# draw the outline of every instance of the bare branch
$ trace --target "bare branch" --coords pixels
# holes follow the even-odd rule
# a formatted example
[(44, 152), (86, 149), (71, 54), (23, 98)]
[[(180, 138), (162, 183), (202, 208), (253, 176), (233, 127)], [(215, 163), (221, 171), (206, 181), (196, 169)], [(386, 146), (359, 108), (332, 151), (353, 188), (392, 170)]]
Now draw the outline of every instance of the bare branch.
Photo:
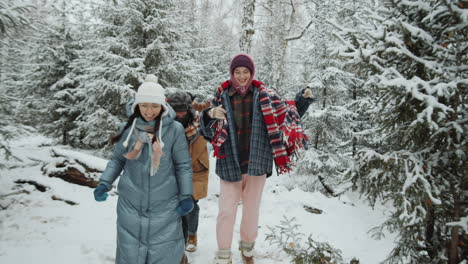
[(289, 31), (290, 32), (293, 25), (294, 20), (296, 11), (294, 5), (293, 0), (290, 0), (291, 7), (292, 9), (289, 20), (289, 27), (287, 31), (289, 35)]
[(299, 35), (292, 37), (288, 37), (284, 40), (289, 41), (296, 40), (302, 38), (305, 33), (307, 30), (312, 24), (314, 20), (311, 20), (308, 24), (302, 31)]
[(290, 0), (290, 3), (293, 10), (292, 9), (292, 13), (295, 13), (295, 7), (293, 1), (294, 0)]

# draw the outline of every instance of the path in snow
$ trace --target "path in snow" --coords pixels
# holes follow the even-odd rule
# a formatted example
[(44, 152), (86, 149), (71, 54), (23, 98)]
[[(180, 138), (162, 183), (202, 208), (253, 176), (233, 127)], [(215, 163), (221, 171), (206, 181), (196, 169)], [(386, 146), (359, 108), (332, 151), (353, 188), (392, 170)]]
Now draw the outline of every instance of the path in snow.
[[(33, 262), (37, 264), (114, 263), (115, 247), (116, 195), (111, 195), (107, 201), (102, 203), (95, 203), (91, 188), (74, 185), (57, 178), (52, 178), (42, 175), (40, 160), (46, 162), (50, 160), (50, 146), (42, 146), (51, 142), (47, 138), (36, 136), (12, 142), (13, 153), (22, 158), (23, 162), (9, 161), (10, 169), (0, 170), (0, 208), (8, 207), (0, 212), (0, 264), (24, 264)], [(259, 234), (256, 246), (258, 254), (269, 258), (258, 257), (256, 264), (283, 264), (290, 263), (287, 255), (264, 240), (268, 230), (267, 226), (279, 225), (284, 216), (295, 217), (302, 227), (301, 232), (305, 234), (312, 234), (314, 239), (327, 242), (342, 251), (343, 258), (348, 263), (354, 257), (358, 258), (362, 264), (374, 264), (384, 259), (393, 247), (393, 235), (389, 235), (383, 240), (375, 240), (366, 232), (385, 220), (385, 206), (373, 210), (364, 203), (351, 195), (338, 198), (328, 198), (319, 193), (309, 193), (296, 189), (288, 190), (284, 186), (291, 183), (290, 176), (272, 176), (265, 187), (261, 210)], [(217, 194), (219, 190), (219, 179), (214, 173), (214, 166), (211, 167), (208, 197), (200, 201), (200, 220), (198, 236), (199, 250), (193, 253), (188, 253), (191, 264), (204, 264), (211, 263), (216, 247), (215, 231), (217, 208)], [(239, 209), (232, 248), (234, 253), (233, 264), (241, 263), (237, 247), (239, 236), (239, 223), (241, 212)], [(34, 186), (26, 184), (19, 186), (13, 182), (19, 179), (35, 181), (48, 187), (47, 192), (40, 192)], [(325, 212), (319, 215), (308, 213), (303, 208), (303, 204), (321, 209)], [(61, 201), (51, 199), (52, 195), (78, 203), (73, 206)], [(22, 188), (30, 193), (13, 194)]]

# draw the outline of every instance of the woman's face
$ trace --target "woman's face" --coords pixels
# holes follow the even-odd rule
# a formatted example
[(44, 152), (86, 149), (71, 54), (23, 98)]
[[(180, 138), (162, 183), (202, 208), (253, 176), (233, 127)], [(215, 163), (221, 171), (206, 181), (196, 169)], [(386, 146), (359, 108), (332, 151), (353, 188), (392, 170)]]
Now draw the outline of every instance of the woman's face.
[(180, 112), (176, 112), (176, 121), (180, 122), (184, 127), (184, 129), (188, 125), (190, 117), (189, 116), (188, 111), (184, 111)]
[(247, 85), (248, 81), (250, 80), (251, 76), (250, 70), (246, 67), (238, 67), (234, 69), (234, 74), (233, 72), (234, 78), (238, 83), (240, 86), (244, 86)]
[(160, 113), (162, 109), (162, 105), (154, 103), (139, 103), (138, 105), (140, 112), (144, 119), (148, 122), (154, 120)]

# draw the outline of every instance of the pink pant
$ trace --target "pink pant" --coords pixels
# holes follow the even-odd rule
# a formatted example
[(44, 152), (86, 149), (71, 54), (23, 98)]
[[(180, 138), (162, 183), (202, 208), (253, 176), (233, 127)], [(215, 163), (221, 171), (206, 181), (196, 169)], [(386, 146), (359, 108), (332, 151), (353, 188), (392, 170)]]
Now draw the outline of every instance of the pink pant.
[(257, 237), (260, 204), (262, 193), (266, 180), (266, 175), (258, 176), (249, 176), (246, 174), (242, 174), (242, 181), (236, 182), (229, 182), (220, 180), (219, 210), (217, 220), (217, 228), (216, 226), (218, 249), (230, 249), (232, 242), (234, 226), (236, 218), (238, 204), (241, 199), (242, 201), (242, 218), (240, 226), (240, 240), (250, 243), (255, 241)]

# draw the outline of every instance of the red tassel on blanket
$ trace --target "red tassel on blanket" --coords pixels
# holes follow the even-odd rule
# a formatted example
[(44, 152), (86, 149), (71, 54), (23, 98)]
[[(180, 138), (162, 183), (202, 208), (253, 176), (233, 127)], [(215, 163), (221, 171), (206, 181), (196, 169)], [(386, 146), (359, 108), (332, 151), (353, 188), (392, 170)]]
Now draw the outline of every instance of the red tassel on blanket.
[(287, 156), (280, 156), (274, 158), (276, 169), (277, 167), (277, 172), (280, 174), (287, 173), (291, 171), (291, 169), (289, 165), (290, 163), (290, 158)]
[(214, 149), (213, 156), (221, 159), (226, 157), (226, 155), (222, 156), (219, 155), (220, 148), (228, 136), (225, 127), (225, 122), (227, 121), (221, 120), (217, 120), (216, 123), (217, 121), (216, 127), (217, 125), (216, 131), (217, 131), (211, 142), (212, 145)]
[(226, 157), (226, 155), (220, 156), (219, 151), (220, 151), (220, 147), (214, 147), (213, 156), (217, 158), (222, 159)]
[(283, 166), (277, 166), (277, 173), (279, 174), (283, 174), (288, 173), (292, 171), (292, 169), (286, 165), (281, 165)]

